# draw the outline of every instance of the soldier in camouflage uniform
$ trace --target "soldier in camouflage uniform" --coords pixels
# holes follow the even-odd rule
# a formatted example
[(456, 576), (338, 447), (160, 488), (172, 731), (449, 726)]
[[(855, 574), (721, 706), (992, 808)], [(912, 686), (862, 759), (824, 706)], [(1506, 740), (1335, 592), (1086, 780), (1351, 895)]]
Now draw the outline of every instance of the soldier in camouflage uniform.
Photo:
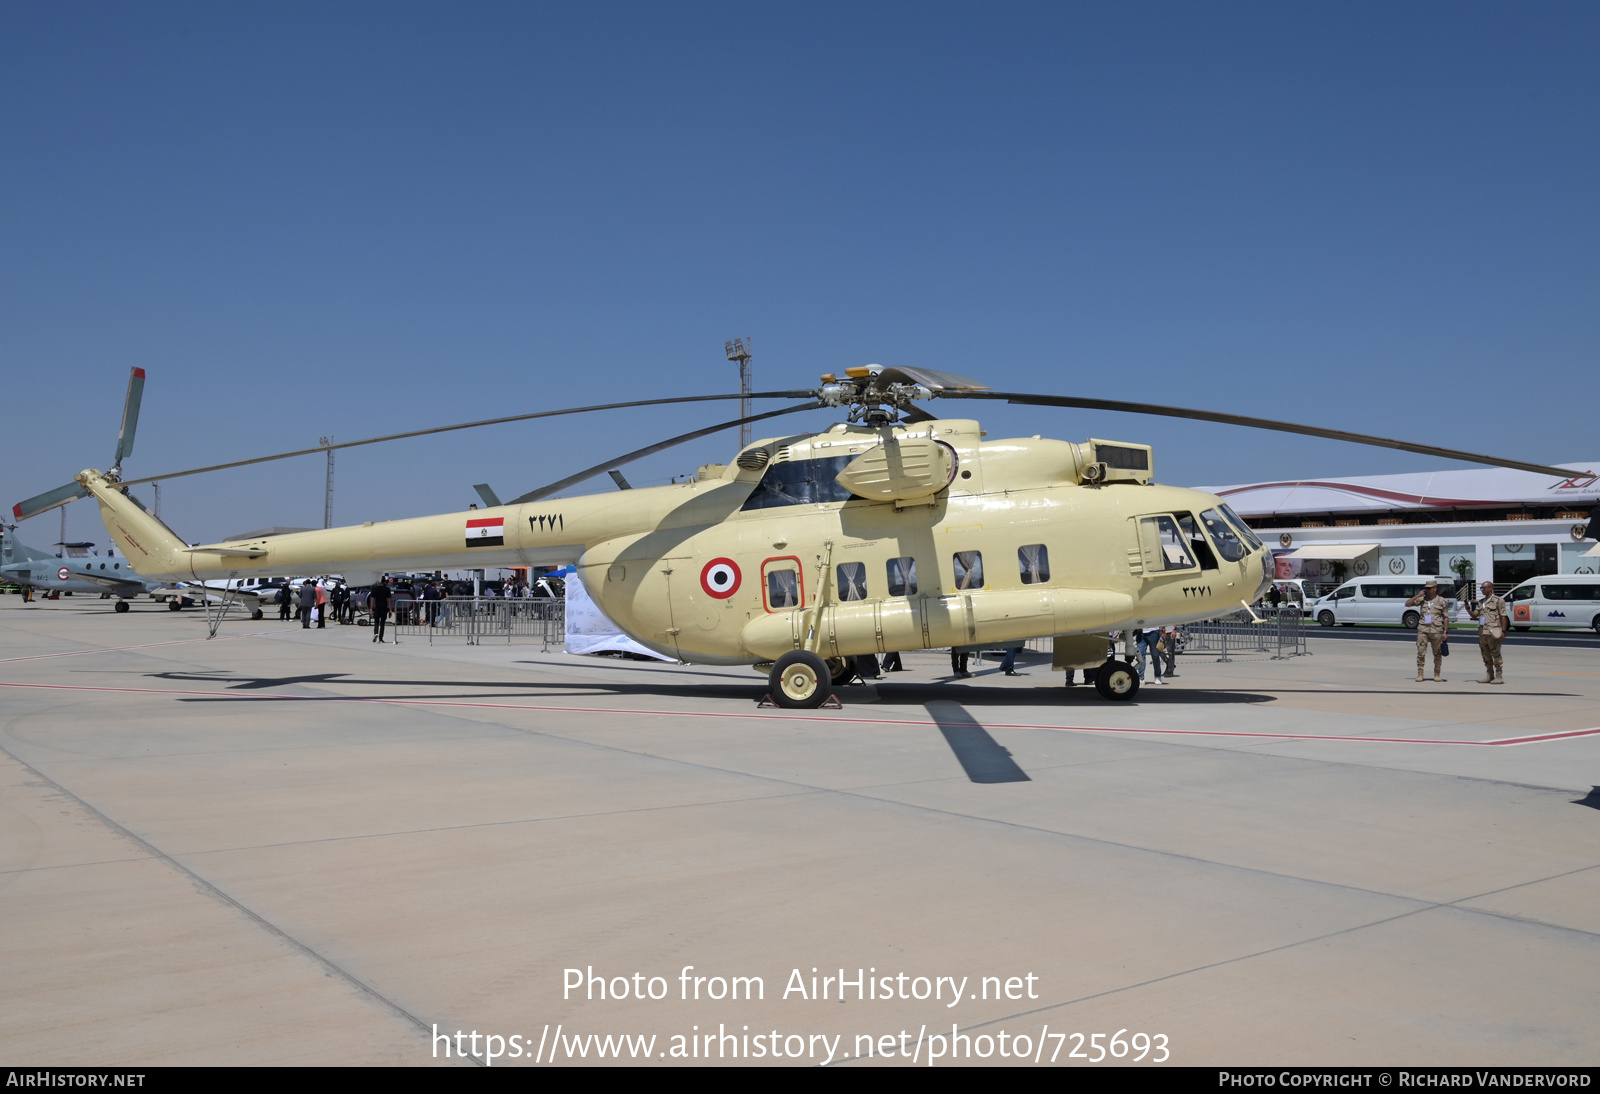
[(1419, 607), (1421, 613), (1417, 631), (1417, 682), (1424, 681), (1425, 658), (1428, 650), (1433, 650), (1434, 682), (1443, 682), (1441, 645), (1448, 635), (1450, 604), (1448, 600), (1438, 594), (1437, 579), (1429, 578), (1422, 592), (1406, 601), (1406, 607)]
[(1504, 684), (1501, 648), (1502, 640), (1509, 626), (1509, 609), (1506, 601), (1494, 593), (1493, 582), (1485, 581), (1482, 585), (1483, 600), (1475, 607), (1469, 603), (1468, 611), (1480, 624), (1479, 638), (1480, 650), (1486, 669), (1486, 678), (1477, 682), (1487, 684)]

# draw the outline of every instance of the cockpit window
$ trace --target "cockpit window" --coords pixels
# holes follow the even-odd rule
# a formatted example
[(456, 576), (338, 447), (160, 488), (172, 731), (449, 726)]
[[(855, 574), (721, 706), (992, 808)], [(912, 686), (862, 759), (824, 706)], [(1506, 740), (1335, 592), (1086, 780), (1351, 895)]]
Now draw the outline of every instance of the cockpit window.
[(1246, 543), (1253, 549), (1262, 549), (1263, 543), (1246, 522), (1227, 504), (1221, 505), (1221, 511), (1224, 516), (1235, 528)]
[(1248, 549), (1230, 523), (1225, 520), (1216, 509), (1203, 511), (1201, 518), (1206, 530), (1222, 558), (1231, 562), (1239, 561), (1248, 553)]
[(848, 501), (856, 496), (835, 480), (837, 476), (855, 456), (844, 455), (805, 460), (783, 461), (770, 464), (757, 485), (741, 507), (744, 511), (789, 505)]

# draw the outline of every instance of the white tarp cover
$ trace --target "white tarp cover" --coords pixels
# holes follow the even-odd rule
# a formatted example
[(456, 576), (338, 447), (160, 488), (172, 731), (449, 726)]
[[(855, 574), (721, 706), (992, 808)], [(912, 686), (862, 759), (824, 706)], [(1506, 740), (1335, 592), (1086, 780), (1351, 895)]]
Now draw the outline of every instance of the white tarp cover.
[(1600, 543), (1597, 543), (1596, 546), (1583, 553), (1586, 557), (1600, 556)]
[(628, 652), (666, 661), (674, 660), (644, 647), (623, 633), (588, 595), (579, 574), (575, 571), (565, 576), (565, 648), (567, 652), (577, 654), (591, 654), (603, 652)]
[(1379, 543), (1358, 543), (1356, 544), (1323, 544), (1303, 546), (1279, 553), (1275, 552), (1279, 557), (1303, 559), (1319, 559), (1338, 560), (1353, 559), (1378, 549)]

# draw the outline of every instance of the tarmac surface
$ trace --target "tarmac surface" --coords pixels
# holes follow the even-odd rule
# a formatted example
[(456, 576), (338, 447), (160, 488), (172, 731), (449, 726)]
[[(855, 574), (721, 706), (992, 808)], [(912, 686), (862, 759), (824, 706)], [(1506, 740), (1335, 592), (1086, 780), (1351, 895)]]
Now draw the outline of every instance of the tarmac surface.
[[(840, 1064), (1086, 1064), (1103, 1045), (1174, 1064), (1595, 1064), (1600, 1009), (1600, 660), (1587, 648), (1508, 647), (1509, 685), (1483, 687), (1476, 650), (1458, 638), (1445, 683), (1413, 683), (1413, 651), (1384, 641), (1311, 641), (1311, 657), (1219, 663), (1200, 653), (1180, 658), (1178, 680), (1115, 705), (1035, 661), (1007, 679), (989, 662), (970, 680), (952, 681), (942, 652), (907, 654), (907, 671), (842, 693), (845, 709), (796, 712), (757, 708), (765, 681), (750, 671), (571, 656), (534, 645), (373, 644), (366, 629), (231, 620), (208, 642), (201, 615), (75, 599), (31, 605), (0, 596), (0, 1058), (13, 1065), (449, 1064), (435, 1030), (500, 1065), (637, 1062)], [(604, 977), (606, 999), (564, 985)]]

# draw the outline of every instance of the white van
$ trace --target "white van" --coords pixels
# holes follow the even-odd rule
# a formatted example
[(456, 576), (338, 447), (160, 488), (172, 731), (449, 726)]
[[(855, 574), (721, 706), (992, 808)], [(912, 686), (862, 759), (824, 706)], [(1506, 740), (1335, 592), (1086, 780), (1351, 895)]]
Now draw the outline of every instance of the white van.
[[(1421, 607), (1406, 607), (1404, 602), (1422, 592), (1428, 578), (1422, 575), (1400, 579), (1375, 577), (1351, 579), (1314, 603), (1311, 612), (1322, 626), (1369, 624), (1396, 624), (1413, 629), (1418, 626), (1423, 612)], [(1458, 611), (1454, 599), (1455, 579), (1438, 578), (1438, 596), (1457, 619), (1469, 618), (1463, 609)]]
[[(1310, 607), (1322, 594), (1323, 584), (1308, 578), (1277, 578), (1272, 581), (1272, 585), (1277, 587), (1283, 598), (1283, 606), (1300, 609), (1304, 613), (1308, 613)], [(1260, 601), (1266, 602), (1265, 592)]]
[(1505, 596), (1511, 610), (1512, 626), (1515, 631), (1528, 631), (1532, 626), (1569, 629), (1593, 629), (1600, 634), (1600, 574), (1569, 574), (1565, 575), (1550, 575), (1529, 579), (1508, 592)]

